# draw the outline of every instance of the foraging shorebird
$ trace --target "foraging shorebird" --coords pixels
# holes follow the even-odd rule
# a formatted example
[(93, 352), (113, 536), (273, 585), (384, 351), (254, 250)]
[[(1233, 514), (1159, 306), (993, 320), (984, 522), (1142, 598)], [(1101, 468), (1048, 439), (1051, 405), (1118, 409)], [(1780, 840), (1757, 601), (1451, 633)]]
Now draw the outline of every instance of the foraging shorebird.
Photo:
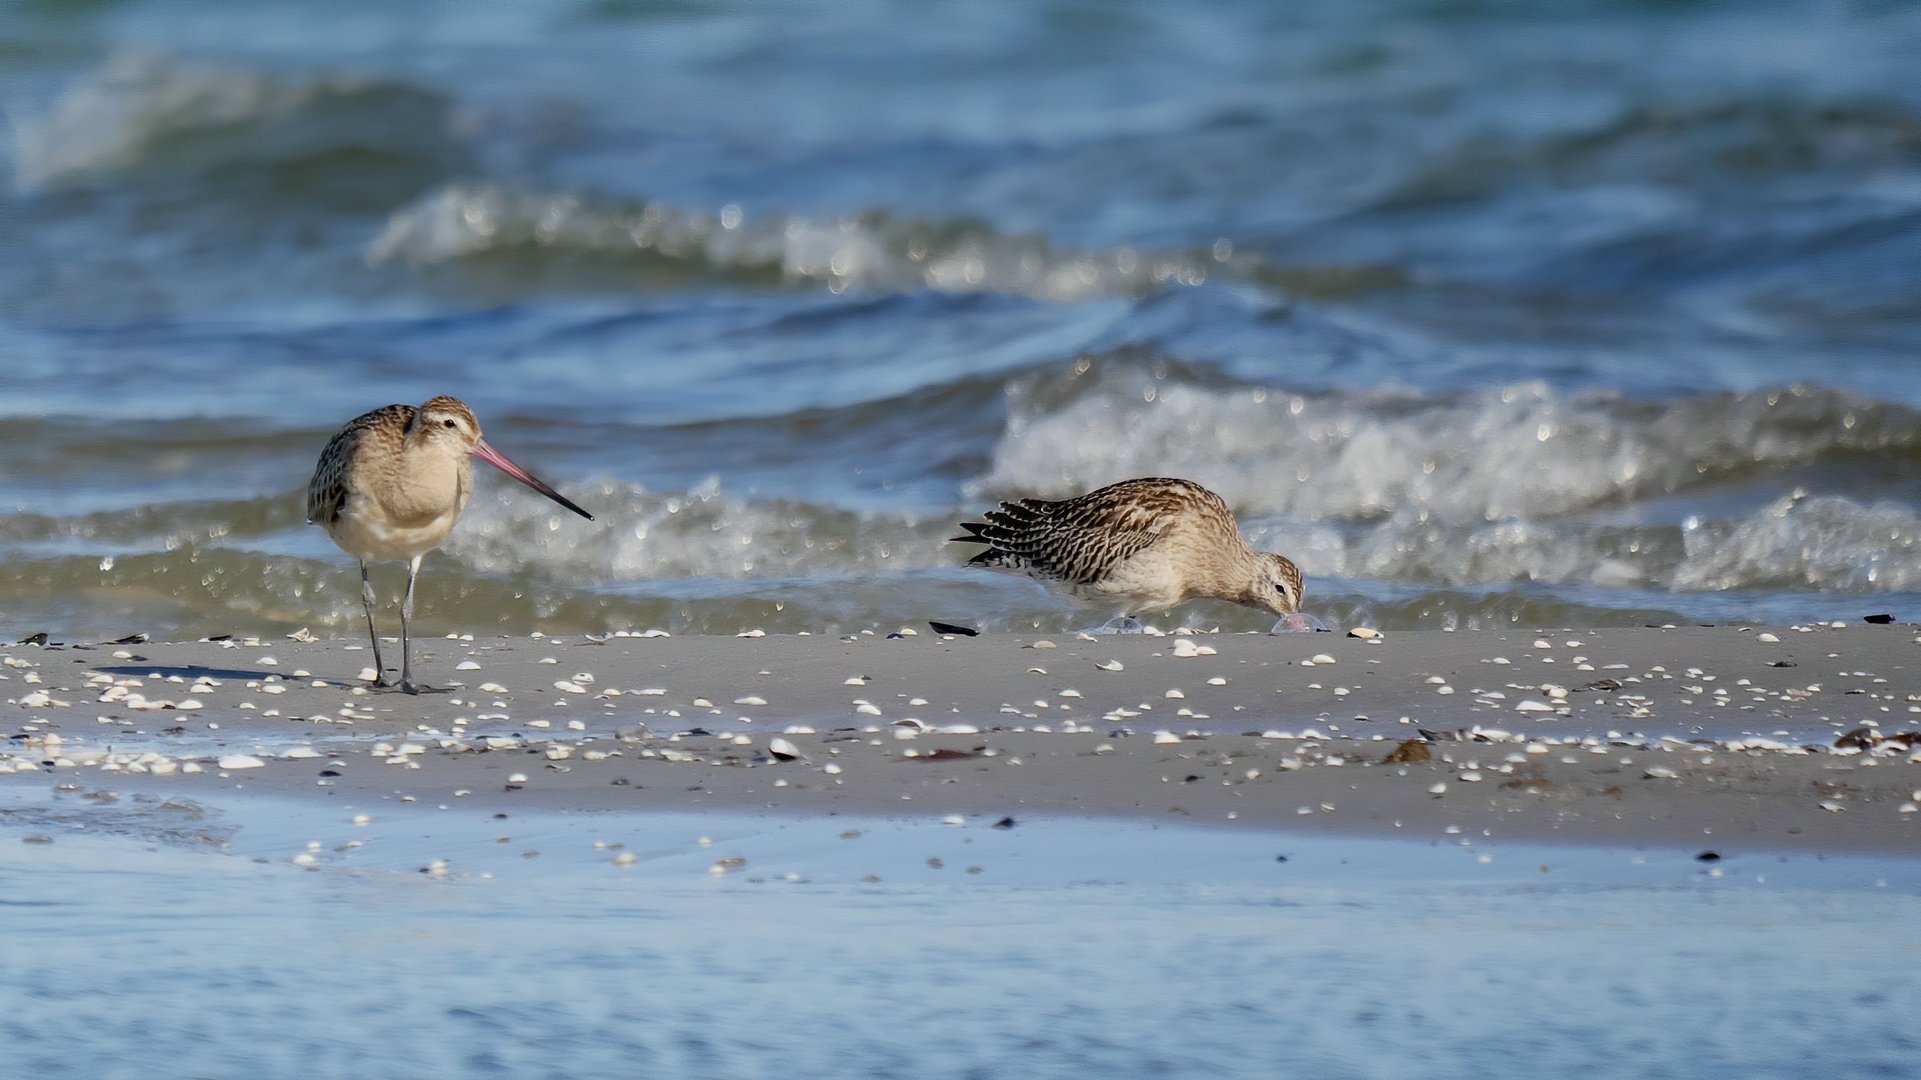
[(981, 522), (962, 522), (966, 534), (951, 541), (986, 544), (988, 549), (969, 559), (969, 565), (1017, 571), (1060, 587), (1076, 598), (1117, 606), (1122, 613), (1100, 629), (1111, 632), (1140, 632), (1134, 613), (1165, 610), (1195, 598), (1222, 599), (1284, 617), (1275, 629), (1321, 629), (1318, 619), (1299, 613), (1304, 581), (1295, 563), (1278, 554), (1254, 551), (1244, 542), (1229, 507), (1218, 495), (1194, 482), (1169, 477), (1126, 480), (1062, 502), (1026, 498), (1002, 503)]
[(487, 444), (472, 410), (456, 397), (435, 396), (419, 407), (397, 403), (365, 413), (346, 424), (325, 446), (310, 482), (306, 504), (307, 521), (324, 527), (337, 545), (360, 562), (363, 598), (375, 660), (375, 687), (390, 687), (381, 658), (374, 617), (374, 594), (367, 567), (371, 560), (400, 560), (408, 562), (408, 579), (402, 607), (402, 661), (399, 691), (415, 695), (425, 690), (411, 678), (410, 633), (415, 584), (424, 555), (443, 542), (468, 503), (472, 487), (471, 457), (478, 457), (589, 521), (593, 516)]

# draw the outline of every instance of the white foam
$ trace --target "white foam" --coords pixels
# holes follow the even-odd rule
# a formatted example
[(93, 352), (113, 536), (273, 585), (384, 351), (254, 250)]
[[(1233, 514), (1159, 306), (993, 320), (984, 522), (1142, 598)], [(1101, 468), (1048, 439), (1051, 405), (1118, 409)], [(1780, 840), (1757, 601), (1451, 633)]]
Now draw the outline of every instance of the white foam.
[(576, 581), (594, 582), (694, 578), (732, 579), (813, 575), (955, 563), (956, 549), (942, 549), (951, 521), (919, 521), (900, 515), (868, 515), (806, 503), (751, 499), (725, 492), (715, 480), (686, 492), (653, 493), (631, 485), (604, 483), (598, 492), (580, 495), (609, 527), (586, 527), (536, 494), (504, 489), (475, 499), (445, 548), (476, 569), (489, 573), (533, 572)]
[(1015, 391), (1008, 426), (978, 491), (1061, 497), (1127, 476), (1180, 475), (1212, 486), (1240, 510), (1315, 520), (1373, 521), (1392, 516), (1457, 523), (1539, 519), (1714, 483), (1764, 465), (1801, 463), (1824, 452), (1921, 447), (1921, 417), (1903, 407), (1867, 401), (1839, 391), (1792, 389), (1710, 395), (1652, 404), (1601, 392), (1563, 393), (1537, 381), (1451, 396), (1427, 396), (1404, 390), (1287, 394), (1256, 387), (1209, 387), (1125, 368), (1117, 373), (1094, 373), (1091, 385), (1057, 406), (1043, 394)]
[(369, 261), (428, 265), (459, 260), (490, 251), (548, 249), (558, 253), (686, 259), (717, 268), (779, 273), (784, 279), (879, 290), (1012, 293), (1061, 302), (1143, 293), (1165, 285), (1199, 284), (1223, 262), (1210, 255), (1141, 253), (1125, 248), (1101, 252), (1055, 251), (1044, 237), (1002, 235), (975, 224), (899, 219), (879, 210), (825, 219), (775, 213), (749, 217), (732, 205), (710, 212), (580, 192), (523, 190), (496, 184), (457, 184), (438, 190), (395, 212), (367, 249)]

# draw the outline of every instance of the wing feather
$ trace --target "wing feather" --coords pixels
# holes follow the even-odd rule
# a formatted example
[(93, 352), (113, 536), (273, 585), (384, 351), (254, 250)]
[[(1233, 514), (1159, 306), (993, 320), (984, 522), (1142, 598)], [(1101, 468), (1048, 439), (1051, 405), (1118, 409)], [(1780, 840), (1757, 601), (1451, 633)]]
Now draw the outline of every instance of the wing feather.
[(337, 523), (350, 495), (350, 481), (357, 455), (372, 431), (397, 421), (401, 428), (411, 424), (416, 408), (410, 405), (394, 404), (367, 412), (350, 421), (334, 434), (323, 450), (310, 481), (306, 498), (306, 518), (309, 523), (331, 526)]
[(1171, 478), (1143, 478), (1117, 483), (1071, 499), (1056, 501), (1029, 499), (1012, 500), (983, 515), (984, 521), (960, 524), (968, 535), (952, 538), (956, 541), (988, 544), (988, 549), (970, 558), (970, 565), (1014, 569), (1075, 585), (1094, 585), (1117, 565), (1159, 541), (1180, 520), (1196, 513), (1232, 522), (1227, 506), (1216, 494), (1190, 481)]

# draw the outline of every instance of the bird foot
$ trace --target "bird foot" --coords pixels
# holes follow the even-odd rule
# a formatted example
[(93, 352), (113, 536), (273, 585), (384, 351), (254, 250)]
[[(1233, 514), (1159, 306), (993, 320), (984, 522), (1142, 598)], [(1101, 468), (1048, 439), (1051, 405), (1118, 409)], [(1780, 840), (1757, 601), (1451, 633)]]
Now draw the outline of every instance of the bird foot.
[(448, 693), (452, 691), (452, 687), (434, 687), (404, 679), (398, 682), (392, 682), (382, 679), (371, 684), (372, 689), (382, 692), (393, 693), (401, 693), (413, 696), (428, 694)]
[(1080, 632), (1094, 635), (1117, 634), (1146, 634), (1146, 626), (1131, 615), (1120, 615), (1099, 626), (1088, 628)]
[(1302, 612), (1294, 612), (1281, 617), (1268, 634), (1300, 633), (1326, 633), (1332, 630), (1314, 615)]
[(411, 695), (451, 693), (452, 687), (435, 687), (424, 684), (415, 683), (410, 680), (403, 680), (398, 688), (400, 692)]

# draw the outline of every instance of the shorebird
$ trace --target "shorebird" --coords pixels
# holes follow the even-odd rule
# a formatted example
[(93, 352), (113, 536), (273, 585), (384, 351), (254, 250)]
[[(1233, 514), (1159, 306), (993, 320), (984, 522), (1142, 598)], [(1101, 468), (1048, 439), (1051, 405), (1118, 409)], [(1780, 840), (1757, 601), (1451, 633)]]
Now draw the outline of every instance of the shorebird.
[(1121, 614), (1097, 630), (1107, 632), (1142, 632), (1134, 613), (1165, 610), (1195, 598), (1221, 599), (1283, 616), (1275, 631), (1324, 629), (1315, 617), (1299, 613), (1304, 579), (1294, 563), (1282, 555), (1255, 551), (1246, 544), (1226, 503), (1217, 494), (1194, 482), (1171, 478), (1143, 478), (1119, 482), (1065, 501), (1026, 499), (1003, 502), (980, 522), (962, 522), (967, 534), (950, 540), (988, 545), (968, 564), (1023, 573), (1059, 587), (1078, 599), (1119, 606)]
[(408, 562), (408, 579), (402, 607), (402, 665), (398, 690), (415, 695), (427, 688), (412, 681), (410, 659), (410, 633), (415, 584), (424, 555), (440, 545), (466, 507), (472, 488), (471, 457), (478, 457), (584, 518), (593, 516), (507, 458), (487, 442), (471, 409), (457, 398), (442, 395), (420, 405), (392, 404), (363, 414), (346, 424), (325, 446), (309, 484), (306, 503), (307, 522), (323, 526), (340, 549), (359, 560), (364, 605), (374, 653), (375, 687), (396, 686), (387, 680), (374, 619), (375, 598), (368, 571), (369, 561), (399, 560)]

